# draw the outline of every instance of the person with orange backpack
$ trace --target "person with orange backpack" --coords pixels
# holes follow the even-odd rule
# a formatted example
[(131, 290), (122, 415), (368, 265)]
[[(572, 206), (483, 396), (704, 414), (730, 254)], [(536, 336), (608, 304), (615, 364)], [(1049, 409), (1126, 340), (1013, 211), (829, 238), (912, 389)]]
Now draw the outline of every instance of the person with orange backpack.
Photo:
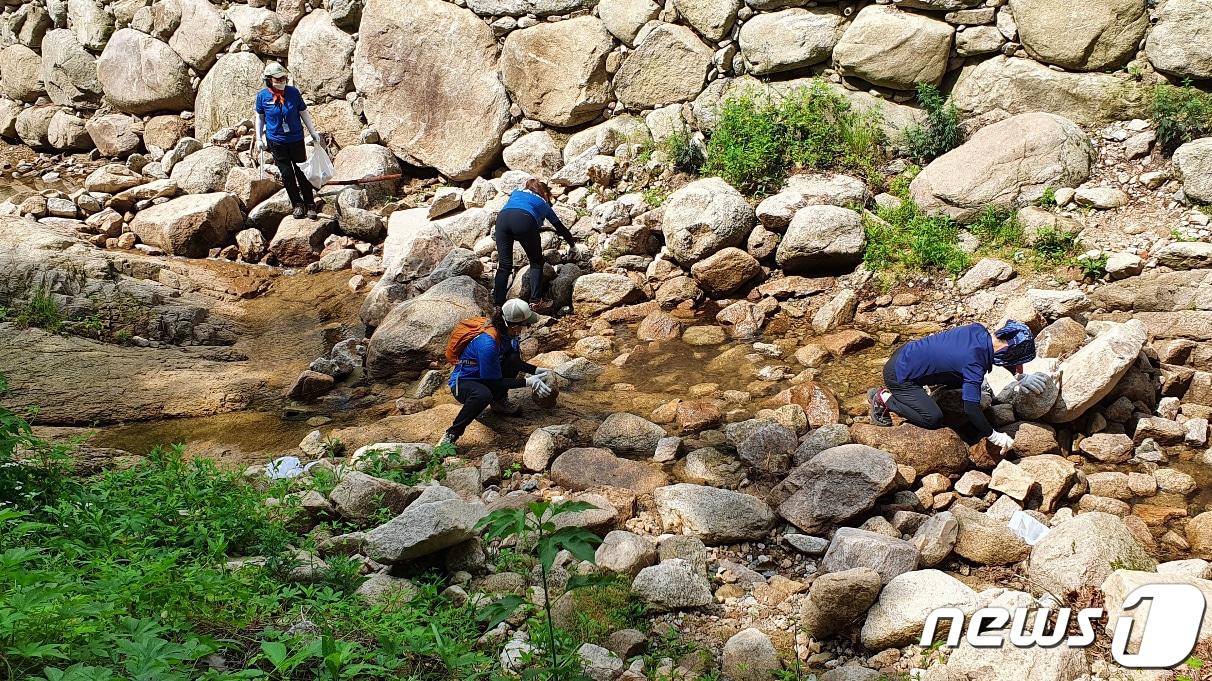
[[(530, 326), (539, 321), (539, 317), (523, 300), (511, 299), (493, 311), (491, 317), (464, 320), (456, 326), (447, 344), (446, 359), (454, 368), (448, 382), (453, 395), (463, 406), (437, 446), (453, 446), (472, 422), (491, 404), (500, 404), (505, 400), (509, 389), (529, 387), (541, 398), (551, 394), (549, 370), (538, 368), (522, 360), (516, 330)], [(522, 372), (531, 374), (524, 379), (516, 377)]]

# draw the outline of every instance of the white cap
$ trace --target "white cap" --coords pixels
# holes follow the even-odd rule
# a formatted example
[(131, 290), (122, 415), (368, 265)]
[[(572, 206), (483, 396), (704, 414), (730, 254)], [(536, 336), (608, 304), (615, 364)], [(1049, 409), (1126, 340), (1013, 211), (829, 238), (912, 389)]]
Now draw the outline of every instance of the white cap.
[(506, 322), (512, 324), (533, 324), (539, 321), (539, 316), (531, 310), (530, 306), (525, 301), (514, 298), (506, 301), (502, 307), (502, 312)]
[(284, 77), (288, 75), (287, 70), (278, 62), (274, 61), (268, 63), (264, 69), (263, 74), (264, 77)]

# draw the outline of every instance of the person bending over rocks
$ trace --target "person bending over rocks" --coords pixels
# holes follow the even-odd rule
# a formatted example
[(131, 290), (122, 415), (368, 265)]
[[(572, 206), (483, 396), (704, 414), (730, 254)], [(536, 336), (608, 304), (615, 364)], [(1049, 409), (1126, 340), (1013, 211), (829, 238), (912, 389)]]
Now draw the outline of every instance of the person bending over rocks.
[(885, 388), (871, 388), (867, 393), (872, 423), (883, 426), (892, 426), (891, 413), (896, 413), (912, 424), (931, 430), (943, 427), (943, 415), (939, 405), (926, 393), (925, 386), (961, 387), (965, 414), (979, 435), (1004, 450), (1012, 447), (1014, 438), (993, 428), (983, 414), (981, 399), (986, 376), (995, 365), (1011, 369), (1022, 388), (1038, 395), (1046, 388), (1047, 374), (1039, 372), (1023, 375), (1022, 366), (1036, 358), (1034, 335), (1026, 325), (1012, 320), (996, 331), (991, 331), (983, 324), (975, 323), (940, 332), (905, 344), (892, 354), (883, 369)]
[(544, 259), (540, 239), (540, 228), (545, 221), (550, 221), (556, 232), (568, 243), (571, 254), (576, 247), (573, 235), (563, 224), (552, 209), (552, 195), (547, 185), (535, 178), (526, 182), (523, 189), (513, 191), (496, 218), (495, 235), (498, 258), (498, 268), (495, 275), (493, 292), (494, 304), (501, 307), (505, 301), (513, 268), (513, 245), (520, 242), (530, 267), (528, 276), (530, 305), (545, 314), (550, 311), (551, 303), (541, 298), (543, 279)]
[(297, 164), (306, 161), (304, 138), (304, 125), (317, 148), (323, 143), (316, 131), (310, 114), (299, 90), (287, 84), (289, 74), (281, 64), (270, 61), (263, 73), (266, 87), (257, 93), (254, 104), (255, 140), (257, 145), (270, 151), (292, 205), (294, 217), (315, 219), (318, 215), (312, 187), (304, 172)]
[[(521, 359), (517, 332), (536, 323), (540, 319), (525, 301), (512, 299), (495, 309), (489, 318), (474, 318), (460, 323), (453, 332), (447, 347), (447, 359), (455, 364), (448, 383), (453, 395), (463, 406), (437, 447), (453, 446), (469, 426), (491, 403), (496, 411), (511, 412), (507, 402), (507, 390), (529, 386), (540, 398), (550, 395), (552, 390), (548, 383), (552, 371), (535, 367)], [(523, 371), (531, 375), (524, 379), (516, 378)]]

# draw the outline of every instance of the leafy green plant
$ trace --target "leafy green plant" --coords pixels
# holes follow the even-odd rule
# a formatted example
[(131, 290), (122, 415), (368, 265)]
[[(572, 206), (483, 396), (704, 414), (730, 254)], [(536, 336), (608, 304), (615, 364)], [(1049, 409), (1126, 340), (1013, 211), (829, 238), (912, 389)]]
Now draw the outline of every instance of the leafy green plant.
[(1075, 259), (1075, 263), (1082, 272), (1084, 278), (1093, 279), (1097, 279), (1106, 275), (1106, 268), (1108, 260), (1108, 254), (1100, 252), (1097, 256), (1081, 256)]
[(508, 480), (519, 474), (522, 470), (522, 466), (520, 462), (515, 461), (507, 466), (502, 473), (502, 478)]
[(798, 89), (777, 100), (768, 96), (745, 94), (725, 100), (721, 106), (718, 121), (709, 139), (704, 173), (719, 176), (746, 193), (764, 195), (778, 190), (789, 173), (797, 169), (856, 171), (878, 186), (881, 179), (876, 169), (886, 157), (886, 141), (875, 114), (856, 112), (842, 96), (834, 92), (822, 81), (814, 80), (807, 86)]
[[(566, 502), (555, 504), (544, 501), (530, 502), (526, 507), (493, 511), (476, 524), (486, 540), (497, 544), (508, 539), (515, 539), (519, 545), (529, 545), (532, 540), (540, 571), (543, 594), (542, 606), (545, 617), (543, 629), (545, 655), (551, 660), (530, 665), (523, 673), (523, 679), (554, 679), (567, 678), (575, 664), (574, 655), (560, 653), (571, 646), (561, 646), (553, 623), (549, 579), (557, 554), (565, 549), (577, 560), (593, 562), (595, 555), (595, 548), (602, 540), (583, 527), (570, 526), (557, 528), (552, 520), (562, 514), (590, 510), (594, 506), (585, 502)], [(522, 596), (510, 595), (496, 601), (484, 608), (480, 618), (489, 620), (487, 627), (492, 629), (509, 617), (526, 602)], [(590, 575), (572, 575), (564, 589), (571, 590), (604, 583), (602, 578)]]
[(695, 141), (688, 129), (684, 127), (674, 133), (661, 144), (666, 152), (675, 170), (689, 174), (697, 174), (702, 168), (705, 161), (702, 149)]
[(453, 446), (448, 443), (430, 450), (422, 450), (419, 464), (405, 457), (400, 450), (369, 450), (363, 457), (364, 466), (363, 471), (369, 475), (406, 485), (414, 485), (445, 478), (446, 471), (442, 461), (445, 456), (452, 456), (455, 452)]
[(650, 186), (644, 190), (642, 195), (646, 204), (652, 208), (656, 208), (662, 205), (667, 198), (666, 193), (659, 188)]
[(1181, 87), (1165, 84), (1158, 85), (1153, 91), (1152, 114), (1157, 130), (1157, 139), (1166, 153), (1170, 153), (1179, 146), (1192, 140), (1212, 134), (1212, 94), (1196, 89), (1188, 79)]
[(1046, 186), (1040, 198), (1037, 202), (1037, 206), (1044, 208), (1055, 208), (1058, 204), (1056, 194), (1056, 190), (1050, 186)]
[(864, 225), (867, 243), (863, 261), (870, 269), (892, 273), (899, 271), (961, 273), (970, 265), (970, 258), (959, 246), (959, 227), (947, 216), (926, 214), (912, 199), (905, 197), (899, 207), (878, 209), (877, 215), (864, 214)]
[(995, 249), (1007, 247), (1016, 248), (1023, 245), (1024, 235), (1024, 229), (1015, 212), (1009, 210), (990, 206), (985, 209), (968, 227), (969, 231), (980, 239), (984, 249)]
[(1052, 265), (1060, 265), (1065, 263), (1073, 256), (1076, 249), (1077, 233), (1049, 228), (1043, 228), (1038, 231), (1031, 245), (1034, 250), (1044, 263)]
[(337, 458), (343, 456), (346, 451), (346, 446), (339, 438), (329, 437), (322, 440), (323, 453), (323, 457), (328, 458)]
[(942, 95), (936, 86), (929, 83), (919, 83), (917, 89), (918, 102), (926, 113), (925, 125), (914, 125), (907, 128), (904, 133), (905, 143), (909, 158), (920, 164), (924, 164), (944, 154), (960, 145), (963, 140), (960, 115), (953, 103)]

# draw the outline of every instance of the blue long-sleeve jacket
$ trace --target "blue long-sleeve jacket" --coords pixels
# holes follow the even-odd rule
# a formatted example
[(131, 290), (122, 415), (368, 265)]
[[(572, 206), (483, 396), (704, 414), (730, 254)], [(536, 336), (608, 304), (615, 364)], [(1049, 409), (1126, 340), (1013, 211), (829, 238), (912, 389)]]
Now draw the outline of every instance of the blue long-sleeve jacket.
[(571, 232), (562, 222), (552, 208), (542, 197), (523, 189), (519, 189), (512, 192), (502, 210), (515, 209), (525, 211), (541, 226), (545, 220), (551, 222), (556, 232), (570, 244), (574, 244), (574, 238)]
[[(487, 332), (482, 332), (467, 345), (460, 356), (460, 361), (455, 367), (447, 384), (453, 387), (461, 380), (502, 381), (516, 381), (516, 385), (511, 385), (506, 387), (521, 387), (525, 382), (513, 376), (504, 377), (503, 362), (506, 355), (520, 352), (518, 338), (509, 338), (505, 344), (500, 344)], [(533, 374), (537, 368), (528, 363), (521, 362), (519, 357), (516, 367)]]

